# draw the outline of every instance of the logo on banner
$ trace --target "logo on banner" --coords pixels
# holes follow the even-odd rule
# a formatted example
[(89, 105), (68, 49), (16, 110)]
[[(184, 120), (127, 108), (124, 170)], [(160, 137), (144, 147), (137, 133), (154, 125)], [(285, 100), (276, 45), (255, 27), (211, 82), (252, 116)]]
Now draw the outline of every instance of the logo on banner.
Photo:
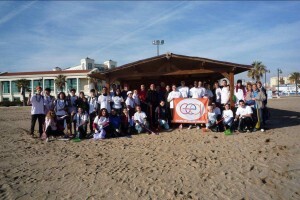
[(182, 100), (176, 104), (176, 112), (179, 116), (180, 117), (185, 120), (197, 120), (202, 117), (205, 113), (206, 112), (205, 107), (205, 106), (202, 102), (197, 99), (184, 99)]

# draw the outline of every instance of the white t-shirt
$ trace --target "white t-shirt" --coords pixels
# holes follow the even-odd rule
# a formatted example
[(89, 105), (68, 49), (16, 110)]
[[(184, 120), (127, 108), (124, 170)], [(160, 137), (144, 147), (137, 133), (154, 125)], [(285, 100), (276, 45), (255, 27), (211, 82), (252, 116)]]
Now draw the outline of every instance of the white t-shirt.
[(203, 97), (205, 94), (205, 88), (201, 87), (202, 88), (197, 88), (193, 87), (190, 92), (190, 96), (193, 98), (203, 98)]
[(223, 87), (221, 90), (221, 104), (225, 104), (228, 103), (229, 99), (230, 91), (229, 92), (229, 87)]
[(100, 105), (100, 109), (104, 108), (108, 109), (107, 110), (109, 114), (111, 109), (110, 106), (111, 97), (109, 95), (105, 96), (102, 94), (98, 97), (98, 102)]
[(140, 113), (138, 112), (137, 111), (134, 115), (134, 119), (135, 121), (139, 121), (140, 123), (144, 124), (144, 122), (145, 122), (147, 117), (145, 113), (146, 112), (141, 111)]
[(88, 101), (89, 105), (89, 114), (90, 114), (97, 111), (97, 97), (89, 97)]
[(223, 110), (223, 114), (224, 122), (227, 122), (231, 119), (229, 118), (233, 118), (233, 114), (232, 110)]
[(249, 106), (245, 106), (244, 108), (239, 106), (236, 112), (236, 115), (238, 115), (242, 116), (248, 114), (252, 114), (253, 113), (251, 107)]
[(215, 91), (216, 98), (216, 102), (219, 103), (221, 102), (221, 88), (217, 88)]
[(236, 97), (236, 103), (239, 104), (239, 100), (246, 100), (244, 98), (244, 94), (242, 89), (239, 88), (237, 92), (236, 93), (236, 89), (234, 89), (234, 94)]
[(44, 98), (44, 102), (45, 114), (46, 114), (51, 110), (53, 109), (54, 105), (53, 106), (54, 97), (50, 96), (46, 96), (45, 94)]
[(122, 102), (124, 102), (124, 100), (122, 96), (115, 96), (113, 97), (112, 98), (113, 104), (113, 108), (117, 109), (121, 109), (122, 107)]
[(31, 112), (32, 116), (34, 114), (45, 114), (44, 105), (44, 97), (42, 95), (38, 95), (36, 94), (30, 97), (32, 98), (30, 100), (32, 104)]
[(181, 86), (177, 88), (179, 89), (178, 90), (181, 94), (183, 98), (187, 98), (189, 94), (189, 88), (186, 86)]
[(178, 91), (171, 91), (168, 96), (167, 99), (168, 102), (170, 102), (170, 108), (174, 108), (174, 106), (173, 99), (177, 98), (181, 98), (182, 96), (180, 92)]
[(66, 113), (65, 108), (67, 108), (68, 104), (69, 103), (65, 100), (57, 99), (55, 104), (56, 110), (55, 108), (56, 114), (56, 115), (60, 116), (67, 115), (67, 111)]
[(140, 105), (140, 100), (138, 96), (138, 94), (133, 94), (132, 98), (133, 98), (135, 106)]
[(88, 121), (88, 117), (87, 114), (83, 114), (83, 112), (80, 116), (78, 113), (74, 115), (73, 121), (76, 122), (76, 127), (78, 127), (84, 123)]
[(135, 99), (131, 98), (128, 96), (125, 102), (126, 106), (131, 106), (129, 107), (134, 108), (135, 107), (134, 100)]
[(97, 124), (97, 128), (100, 129), (101, 129), (109, 125), (109, 118), (107, 117), (100, 116), (100, 118), (97, 116), (96, 116), (93, 123)]
[(208, 120), (211, 121), (216, 121), (217, 119), (217, 117), (215, 113), (213, 112), (208, 112)]

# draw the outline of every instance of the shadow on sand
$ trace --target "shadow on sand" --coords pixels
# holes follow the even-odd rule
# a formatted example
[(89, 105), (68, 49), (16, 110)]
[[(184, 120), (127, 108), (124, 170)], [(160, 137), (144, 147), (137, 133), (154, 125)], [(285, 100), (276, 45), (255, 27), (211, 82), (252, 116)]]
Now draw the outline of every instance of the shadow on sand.
[(300, 112), (297, 112), (285, 110), (270, 108), (268, 108), (271, 115), (270, 120), (267, 121), (267, 127), (273, 129), (277, 128), (281, 128), (295, 126), (300, 125)]

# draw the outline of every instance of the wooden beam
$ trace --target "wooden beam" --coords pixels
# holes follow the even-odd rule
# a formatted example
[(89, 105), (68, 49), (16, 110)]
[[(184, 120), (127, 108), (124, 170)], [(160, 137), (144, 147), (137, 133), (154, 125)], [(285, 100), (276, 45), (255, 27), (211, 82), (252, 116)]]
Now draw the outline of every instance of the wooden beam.
[(234, 72), (230, 72), (229, 75), (230, 92), (230, 106), (232, 111), (234, 112), (235, 104), (234, 99), (233, 101), (234, 89)]
[(226, 78), (229, 80), (230, 80), (230, 77), (228, 73), (226, 72), (222, 72), (221, 74)]

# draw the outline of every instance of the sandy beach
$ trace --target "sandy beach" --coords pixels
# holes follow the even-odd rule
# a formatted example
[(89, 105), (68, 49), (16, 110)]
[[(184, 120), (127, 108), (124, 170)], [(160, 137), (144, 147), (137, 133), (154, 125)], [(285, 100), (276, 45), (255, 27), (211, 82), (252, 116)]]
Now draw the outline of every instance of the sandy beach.
[(272, 116), (268, 124), (269, 129), (265, 132), (248, 133), (226, 136), (222, 133), (203, 133), (195, 128), (191, 130), (184, 129), (171, 132), (163, 132), (158, 136), (143, 134), (125, 138), (110, 139), (101, 141), (85, 140), (81, 142), (65, 141), (52, 141), (47, 143), (38, 139), (31, 138), (27, 133), (30, 125), (30, 107), (0, 107), (0, 114), (0, 199), (148, 199), (282, 199), (300, 199), (300, 97), (284, 97), (284, 98), (268, 100)]

